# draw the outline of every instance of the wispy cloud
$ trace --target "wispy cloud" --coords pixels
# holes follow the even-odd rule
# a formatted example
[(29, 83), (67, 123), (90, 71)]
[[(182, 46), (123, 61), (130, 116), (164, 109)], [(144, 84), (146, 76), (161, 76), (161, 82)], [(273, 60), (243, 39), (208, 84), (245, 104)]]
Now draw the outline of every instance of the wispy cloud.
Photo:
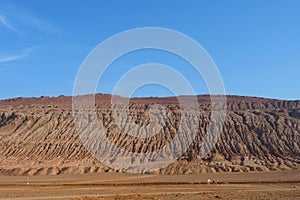
[(15, 16), (19, 18), (19, 20), (23, 20), (24, 24), (27, 24), (28, 26), (32, 26), (32, 28), (34, 28), (43, 32), (52, 33), (57, 33), (59, 32), (57, 27), (54, 26), (45, 20), (41, 19), (40, 18), (28, 15), (25, 15), (21, 16)]
[[(41, 18), (37, 16), (32, 12), (24, 7), (8, 2), (0, 2), (0, 28), (3, 27), (8, 30), (3, 33), (8, 37), (0, 37), (4, 42), (0, 46), (0, 63), (4, 63), (22, 59), (30, 54), (32, 49), (43, 46), (43, 42), (44, 44), (50, 36), (63, 34), (63, 31), (55, 26), (51, 23), (46, 20)], [(12, 52), (11, 54), (7, 53), (12, 49), (25, 49), (24, 51), (16, 52), (17, 53)], [(29, 45), (35, 47), (26, 49), (25, 48)], [(11, 35), (10, 30), (18, 34), (19, 35), (12, 34)], [(19, 42), (8, 42), (11, 40), (16, 40)]]
[(19, 33), (19, 31), (13, 26), (9, 23), (8, 22), (6, 18), (2, 15), (0, 13), (0, 23), (6, 27), (7, 28), (15, 32)]
[(21, 53), (20, 54), (10, 55), (2, 57), (0, 57), (0, 63), (3, 63), (17, 60), (21, 59), (29, 55), (32, 48), (28, 48), (30, 49), (27, 49)]
[(37, 35), (42, 36), (45, 34), (63, 34), (63, 31), (48, 21), (37, 16), (32, 12), (24, 7), (14, 4), (10, 2), (4, 2), (4, 3), (0, 1), (0, 25), (4, 26), (12, 31), (16, 32), (22, 36), (30, 36), (30, 38), (33, 34), (35, 36)]

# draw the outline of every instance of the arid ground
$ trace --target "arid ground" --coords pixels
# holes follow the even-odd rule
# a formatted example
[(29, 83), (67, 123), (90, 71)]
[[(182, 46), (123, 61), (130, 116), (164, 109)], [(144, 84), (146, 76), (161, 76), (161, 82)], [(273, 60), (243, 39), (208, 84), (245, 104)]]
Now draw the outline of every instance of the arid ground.
[[(108, 166), (115, 165), (120, 166), (114, 156), (127, 158), (132, 153), (149, 155), (150, 153), (164, 148), (163, 157), (170, 158), (168, 152), (172, 152), (179, 147), (189, 147), (174, 163), (157, 171), (156, 174), (187, 174), (221, 172), (252, 172), (300, 169), (300, 101), (287, 101), (249, 97), (227, 96), (227, 110), (223, 128), (213, 151), (204, 157), (199, 156), (199, 152), (207, 148), (207, 144), (202, 143), (210, 127), (210, 96), (197, 96), (199, 104), (199, 110), (189, 109), (193, 115), (187, 115), (187, 119), (181, 122), (181, 109), (177, 101), (176, 97), (131, 99), (129, 112), (130, 116), (123, 118), (124, 124), (124, 129), (120, 128), (113, 116), (110, 100), (113, 96), (109, 95), (97, 94), (96, 98), (97, 112), (97, 122), (102, 128), (102, 134), (96, 133), (91, 125), (89, 113), (85, 113), (80, 120), (76, 118), (84, 128), (83, 132), (87, 139), (79, 138), (79, 132), (74, 124), (75, 119), (72, 113), (72, 97), (66, 97), (50, 98), (46, 97), (36, 98), (21, 98), (4, 100), (0, 101), (0, 175), (45, 175), (78, 174), (110, 172), (117, 172)], [(143, 127), (150, 124), (150, 108), (153, 103), (162, 105), (163, 109), (166, 114), (165, 126), (154, 134), (149, 130), (146, 134), (146, 138), (131, 137), (127, 132), (132, 130), (136, 127)], [(118, 153), (109, 151), (100, 151), (95, 157), (87, 150), (87, 146), (98, 147), (102, 145), (104, 136), (121, 149), (127, 150)], [(173, 145), (168, 145), (177, 134), (181, 127), (185, 134)], [(123, 163), (122, 170), (127, 171), (131, 162), (138, 164), (144, 159), (130, 159), (130, 163)], [(160, 161), (161, 159), (154, 156), (146, 159)], [(156, 116), (158, 120), (164, 114), (159, 114), (163, 110), (159, 110)], [(186, 102), (188, 106), (189, 97), (184, 97)], [(92, 152), (101, 149), (106, 148), (94, 148)], [(101, 161), (105, 160), (108, 164), (104, 165)], [(186, 144), (193, 138), (192, 144)], [(195, 130), (190, 128), (196, 124)], [(186, 136), (193, 137), (189, 140)]]
[[(36, 98), (19, 98), (0, 101), (0, 199), (152, 199), (300, 199), (300, 101), (290, 101), (245, 97), (228, 96), (226, 117), (222, 131), (213, 151), (203, 158), (199, 154), (205, 145), (202, 141), (209, 128), (210, 110), (211, 104), (208, 96), (198, 96), (199, 108), (199, 115), (180, 123), (181, 110), (175, 97), (171, 98), (158, 98), (130, 99), (130, 117), (126, 118), (125, 123), (132, 121), (136, 124), (142, 126), (150, 124), (150, 108), (153, 103), (162, 105), (167, 117), (165, 121), (166, 125), (156, 135), (143, 138), (130, 137), (127, 133), (127, 129), (132, 130), (130, 125), (123, 130), (118, 127), (112, 116), (112, 109), (110, 103), (111, 96), (99, 94), (96, 98), (96, 110), (98, 123), (103, 125), (102, 135), (107, 135), (112, 142), (127, 151), (117, 156), (127, 156), (132, 154), (151, 153), (166, 146), (173, 150), (172, 146), (167, 145), (177, 133), (180, 127), (188, 127), (192, 120), (196, 120), (199, 124), (193, 142), (182, 156), (166, 167), (155, 171), (151, 174), (134, 174), (124, 173), (133, 160), (123, 163), (124, 170), (118, 170), (104, 165), (87, 151), (86, 146), (100, 147), (103, 142), (88, 129), (84, 129), (91, 140), (87, 143), (79, 138), (72, 113), (72, 97), (66, 97), (50, 98), (46, 97)], [(81, 121), (83, 125), (90, 125), (90, 116), (85, 113)], [(109, 154), (101, 156), (111, 164), (115, 164), (115, 159)], [(188, 140), (178, 140), (175, 146), (183, 146)], [(185, 128), (187, 133), (192, 133), (189, 128)], [(208, 179), (218, 183), (207, 183)], [(157, 157), (149, 157), (150, 161)], [(168, 153), (163, 156), (168, 157)]]
[[(183, 175), (152, 175), (117, 173), (103, 173), (80, 175), (33, 176), (0, 176), (0, 199), (77, 199), (171, 199), (269, 199), (300, 199), (300, 170), (286, 170), (288, 171), (264, 172), (252, 172), (244, 173), (240, 172), (234, 173), (211, 173)], [(208, 184), (206, 179), (219, 180), (220, 184), (212, 183)]]

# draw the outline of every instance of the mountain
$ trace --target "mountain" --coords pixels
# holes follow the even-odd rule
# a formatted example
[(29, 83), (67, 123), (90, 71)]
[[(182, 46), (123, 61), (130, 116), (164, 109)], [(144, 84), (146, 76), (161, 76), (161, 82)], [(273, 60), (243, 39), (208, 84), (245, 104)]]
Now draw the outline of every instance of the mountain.
[[(199, 105), (198, 109), (199, 119), (193, 119), (199, 121), (199, 130), (196, 131), (194, 140), (184, 154), (173, 163), (153, 173), (162, 174), (180, 174), (214, 172), (237, 172), (281, 170), (300, 168), (300, 101), (290, 101), (251, 97), (233, 96), (227, 96), (227, 111), (223, 129), (214, 149), (204, 157), (200, 157), (198, 153), (202, 146), (202, 141), (209, 127), (209, 121), (211, 114), (210, 96), (206, 95), (197, 96)], [(37, 98), (17, 98), (0, 101), (0, 173), (10, 175), (75, 174), (118, 171), (102, 164), (90, 154), (79, 138), (74, 122), (72, 107), (72, 97), (61, 96), (56, 98), (45, 97)], [(149, 110), (154, 103), (161, 105), (167, 117), (165, 125), (157, 134), (149, 138), (134, 138), (127, 135), (125, 130), (119, 128), (115, 124), (110, 103), (112, 95), (97, 94), (95, 98), (98, 120), (105, 134), (119, 147), (124, 148), (133, 153), (147, 153), (164, 147), (174, 136), (179, 126), (187, 126), (187, 124), (180, 124), (180, 110), (179, 103), (176, 97), (158, 98), (153, 97), (147, 98), (134, 98), (129, 101), (130, 118), (138, 125), (149, 125)]]

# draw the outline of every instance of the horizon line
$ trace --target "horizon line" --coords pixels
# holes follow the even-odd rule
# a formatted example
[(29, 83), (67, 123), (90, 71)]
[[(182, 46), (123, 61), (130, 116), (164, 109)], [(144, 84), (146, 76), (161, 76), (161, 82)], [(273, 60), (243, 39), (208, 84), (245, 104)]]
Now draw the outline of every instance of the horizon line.
[[(76, 95), (79, 96), (100, 95), (105, 95), (118, 96), (123, 98), (136, 99), (159, 98), (158, 99), (170, 98), (179, 97), (198, 96), (196, 97), (203, 96), (217, 96), (236, 97), (246, 97), (251, 98), (268, 99), (272, 100), (291, 101), (300, 101), (300, 99), (287, 99), (270, 97), (258, 96), (251, 95), (233, 94), (195, 94), (197, 95), (189, 94), (180, 95), (160, 96), (156, 96), (148, 95), (150, 96), (144, 95), (146, 96), (141, 96), (127, 97), (115, 94), (105, 93), (91, 93), (93, 94), (88, 94)], [(69, 97), (74, 97), (73, 95), (69, 95), (59, 94), (61, 95), (47, 96), (49, 95), (33, 96), (20, 96), (4, 98), (0, 98), (0, 101), (12, 100), (17, 99), (27, 99), (34, 98), (38, 99), (43, 98), (50, 98)]]

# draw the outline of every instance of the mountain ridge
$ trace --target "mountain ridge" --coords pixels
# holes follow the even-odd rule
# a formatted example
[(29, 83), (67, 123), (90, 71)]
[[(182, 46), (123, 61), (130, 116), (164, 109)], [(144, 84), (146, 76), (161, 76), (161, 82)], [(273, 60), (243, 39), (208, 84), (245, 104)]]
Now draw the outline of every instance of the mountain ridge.
[[(300, 100), (280, 100), (264, 98), (239, 96), (227, 96), (227, 113), (222, 134), (214, 150), (204, 158), (200, 158), (198, 154), (204, 135), (208, 128), (208, 123), (210, 115), (210, 95), (199, 95), (198, 98), (200, 116), (199, 121), (199, 131), (195, 140), (186, 152), (176, 161), (165, 168), (158, 170), (153, 173), (166, 174), (181, 174), (194, 173), (217, 172), (262, 171), (291, 169), (300, 168)], [(117, 171), (103, 165), (90, 154), (79, 139), (73, 122), (72, 107), (72, 97), (61, 96), (59, 97), (23, 98), (0, 100), (0, 173), (9, 175), (70, 174)], [(132, 140), (127, 137), (125, 132), (113, 126), (114, 122), (111, 113), (110, 101), (112, 96), (107, 94), (96, 94), (96, 109), (98, 118), (104, 129), (114, 142), (122, 147), (137, 153), (145, 152), (149, 149), (155, 150), (161, 148), (172, 136), (178, 126), (175, 122), (178, 118), (180, 111), (176, 97), (156, 98), (136, 98), (130, 99), (130, 112), (138, 124), (149, 124), (149, 105), (156, 104), (161, 104), (170, 118), (167, 122), (167, 126), (154, 137), (154, 143), (146, 140), (142, 143), (138, 140)]]

